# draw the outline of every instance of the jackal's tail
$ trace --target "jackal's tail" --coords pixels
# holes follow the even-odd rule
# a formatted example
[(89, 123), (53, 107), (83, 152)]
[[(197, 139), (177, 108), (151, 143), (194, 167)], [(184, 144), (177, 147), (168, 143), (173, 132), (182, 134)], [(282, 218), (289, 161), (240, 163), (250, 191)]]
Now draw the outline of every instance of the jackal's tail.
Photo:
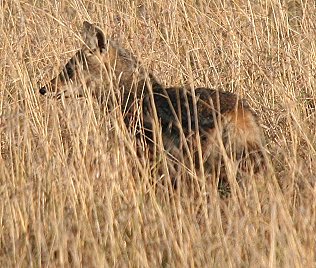
[(266, 158), (263, 146), (264, 140), (261, 128), (258, 123), (256, 116), (250, 109), (249, 107), (244, 107), (240, 106), (235, 109), (225, 113), (222, 115), (221, 126), (221, 134), (222, 144), (226, 152), (227, 156), (238, 161), (240, 170), (249, 171), (251, 168), (255, 174), (256, 173), (266, 168)]

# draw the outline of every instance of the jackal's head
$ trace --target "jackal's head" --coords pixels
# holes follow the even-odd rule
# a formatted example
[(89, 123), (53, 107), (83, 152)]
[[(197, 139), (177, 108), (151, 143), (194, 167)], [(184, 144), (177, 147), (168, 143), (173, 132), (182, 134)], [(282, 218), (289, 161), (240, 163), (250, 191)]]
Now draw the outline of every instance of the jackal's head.
[(71, 58), (60, 73), (47, 84), (38, 90), (42, 95), (59, 98), (62, 96), (68, 97), (73, 96), (83, 96), (85, 87), (94, 95), (99, 96), (101, 88), (103, 91), (109, 84), (115, 82), (115, 79), (125, 86), (131, 86), (130, 82), (137, 67), (136, 60), (128, 53), (114, 44), (114, 43), (106, 39), (102, 30), (93, 24), (85, 21), (83, 24), (82, 37), (84, 44), (80, 50)]

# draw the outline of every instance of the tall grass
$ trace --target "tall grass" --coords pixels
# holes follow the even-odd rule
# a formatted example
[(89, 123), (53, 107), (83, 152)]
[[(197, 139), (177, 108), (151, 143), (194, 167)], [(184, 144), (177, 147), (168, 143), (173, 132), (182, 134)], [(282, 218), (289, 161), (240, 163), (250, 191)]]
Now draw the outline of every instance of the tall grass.
[[(192, 266), (203, 267), (316, 267), (316, 193), (315, 68), (316, 48), (315, 35), (316, 7), (314, 1), (209, 1), (205, 0), (149, 1), (102, 0), (94, 1), (69, 0), (65, 1), (8, 0), (0, 2), (0, 133), (1, 137), (0, 176), (0, 267), (72, 266), (95, 267), (151, 267), (155, 266), (174, 267)], [(166, 85), (208, 86), (234, 92), (246, 98), (257, 114), (264, 130), (271, 163), (271, 172), (249, 181), (243, 189), (233, 191), (229, 197), (221, 198), (214, 187), (207, 187), (208, 200), (202, 191), (195, 199), (166, 189), (155, 190), (148, 160), (136, 158), (135, 141), (125, 131), (118, 110), (103, 110), (92, 98), (60, 101), (41, 98), (38, 92), (39, 85), (48, 81), (81, 46), (79, 31), (84, 20), (97, 22), (111, 38), (117, 40), (136, 55)]]

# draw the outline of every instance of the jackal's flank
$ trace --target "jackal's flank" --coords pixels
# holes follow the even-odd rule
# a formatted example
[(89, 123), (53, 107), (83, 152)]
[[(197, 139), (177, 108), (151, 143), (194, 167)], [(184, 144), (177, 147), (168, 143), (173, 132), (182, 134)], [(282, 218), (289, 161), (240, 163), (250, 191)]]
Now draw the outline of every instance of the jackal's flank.
[[(248, 170), (259, 171), (264, 164), (262, 132), (255, 115), (245, 100), (232, 93), (219, 91), (207, 88), (200, 88), (194, 89), (178, 87), (165, 87), (150, 73), (146, 72), (138, 61), (128, 52), (106, 38), (102, 30), (93, 24), (84, 21), (82, 34), (84, 45), (66, 65), (60, 74), (49, 83), (40, 89), (41, 94), (52, 97), (82, 96), (88, 93), (107, 105), (120, 105), (127, 127), (131, 127), (136, 118), (141, 123), (140, 136), (145, 137), (151, 153), (157, 142), (155, 131), (160, 128), (162, 133), (163, 149), (176, 160), (184, 162), (188, 169), (192, 166), (210, 174), (217, 174), (216, 176), (223, 177), (227, 172), (226, 164), (231, 160), (238, 165), (239, 170)], [(109, 99), (117, 99), (117, 103), (105, 101)]]

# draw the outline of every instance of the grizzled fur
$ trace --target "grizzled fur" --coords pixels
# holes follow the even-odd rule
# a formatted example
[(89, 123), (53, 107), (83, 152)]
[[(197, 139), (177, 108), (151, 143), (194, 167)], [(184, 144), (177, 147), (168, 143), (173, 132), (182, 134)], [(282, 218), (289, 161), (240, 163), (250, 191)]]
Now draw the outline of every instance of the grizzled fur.
[(199, 155), (199, 147), (202, 154), (203, 166), (206, 172), (212, 172), (218, 161), (222, 163), (220, 168), (221, 172), (220, 178), (225, 177), (224, 154), (239, 163), (239, 169), (244, 170), (251, 166), (258, 172), (264, 164), (264, 160), (262, 148), (263, 138), (256, 116), (245, 101), (232, 93), (219, 91), (207, 88), (188, 89), (180, 87), (165, 87), (151, 74), (146, 73), (139, 62), (129, 53), (111, 41), (106, 39), (102, 30), (96, 26), (84, 21), (82, 34), (84, 45), (66, 65), (61, 73), (49, 83), (40, 89), (40, 93), (49, 97), (74, 96), (83, 96), (86, 89), (103, 104), (112, 92), (120, 101), (121, 108), (126, 124), (129, 128), (137, 111), (141, 110), (142, 131), (147, 139), (147, 143), (152, 151), (156, 141), (153, 134), (153, 130), (157, 124), (161, 127), (162, 138), (164, 149), (177, 160), (186, 155), (191, 155), (196, 168), (201, 166), (201, 154)]

